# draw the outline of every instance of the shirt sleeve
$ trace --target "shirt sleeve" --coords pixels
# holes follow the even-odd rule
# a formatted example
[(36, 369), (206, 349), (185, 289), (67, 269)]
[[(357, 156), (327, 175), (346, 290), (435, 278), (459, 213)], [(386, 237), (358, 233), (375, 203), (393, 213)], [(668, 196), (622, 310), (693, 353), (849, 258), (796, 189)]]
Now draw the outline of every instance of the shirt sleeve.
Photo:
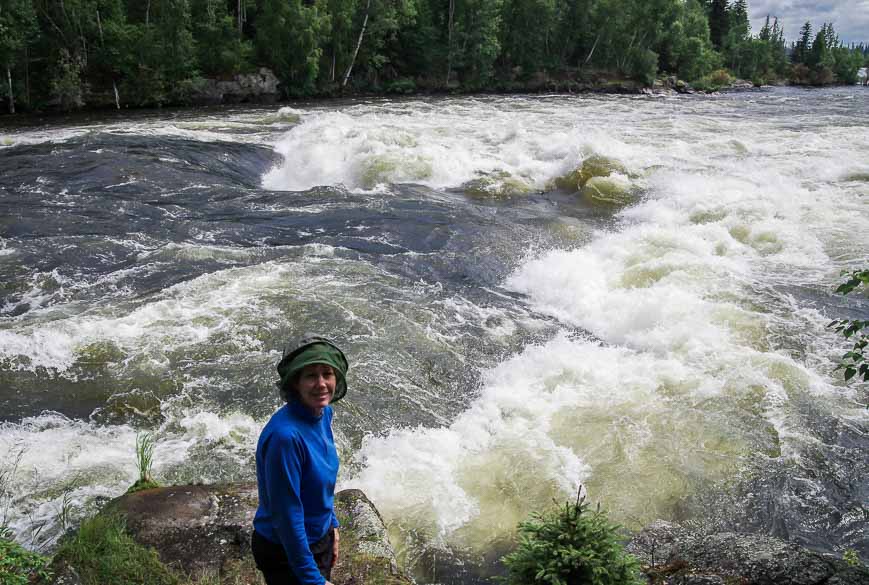
[[(329, 438), (334, 446), (334, 438), (331, 426), (334, 413), (334, 409), (329, 405), (326, 410), (328, 417), (328, 423), (327, 425)], [(331, 515), (331, 520), (330, 527), (334, 529), (340, 527), (340, 524), (335, 513), (334, 506), (334, 500)]]
[(272, 520), (274, 529), (287, 555), (291, 569), (302, 585), (325, 585), (325, 580), (319, 571), (308, 544), (304, 521), (304, 510), (300, 495), (302, 461), (306, 457), (298, 437), (274, 436), (265, 450), (264, 465), (265, 482), (272, 505)]
[(332, 528), (339, 528), (340, 524), (337, 518), (333, 508), (332, 512), (331, 527)]

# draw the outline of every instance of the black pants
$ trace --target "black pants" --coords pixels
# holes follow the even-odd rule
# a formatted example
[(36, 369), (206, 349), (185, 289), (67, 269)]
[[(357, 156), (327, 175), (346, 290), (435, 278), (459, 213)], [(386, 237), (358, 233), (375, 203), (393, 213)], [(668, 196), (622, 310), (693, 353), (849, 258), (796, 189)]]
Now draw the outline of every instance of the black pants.
[[(287, 557), (282, 545), (274, 543), (254, 530), (251, 539), (252, 551), (257, 567), (263, 574), (267, 585), (295, 585), (299, 583), (289, 565)], [(334, 544), (334, 530), (330, 529), (325, 536), (310, 547), (319, 571), (328, 582), (331, 578), (332, 560)]]

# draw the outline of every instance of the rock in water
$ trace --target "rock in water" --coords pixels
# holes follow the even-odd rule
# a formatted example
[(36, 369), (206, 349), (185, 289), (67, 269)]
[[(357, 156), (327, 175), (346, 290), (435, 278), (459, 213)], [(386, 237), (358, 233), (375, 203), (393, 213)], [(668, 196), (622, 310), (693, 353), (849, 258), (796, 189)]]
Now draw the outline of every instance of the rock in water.
[(480, 172), (478, 178), (472, 180), (464, 184), (462, 187), (466, 195), (473, 197), (496, 198), (503, 198), (515, 195), (521, 195), (529, 193), (533, 190), (531, 186), (521, 179), (513, 176), (508, 172), (499, 170), (491, 172)]
[(618, 161), (599, 155), (592, 155), (585, 159), (580, 167), (563, 176), (554, 178), (554, 184), (556, 188), (574, 192), (579, 191), (587, 184), (590, 179), (597, 177), (608, 177), (614, 173), (627, 175), (627, 171), (623, 165)]
[(377, 510), (361, 490), (354, 489), (340, 491), (336, 496), (335, 504), (336, 514), (341, 525), (339, 562), (333, 570), (332, 579), (336, 585), (360, 585), (364, 584), (391, 585), (403, 585), (414, 583), (399, 570), (394, 552), (388, 540), (385, 525)]
[(615, 175), (604, 177), (593, 177), (588, 180), (582, 188), (580, 192), (585, 199), (592, 203), (611, 205), (628, 205), (634, 202), (637, 198), (633, 195), (631, 182), (624, 179), (620, 179)]
[(819, 553), (774, 537), (760, 534), (729, 533), (697, 534), (670, 523), (658, 521), (652, 524), (632, 538), (627, 549), (649, 567), (645, 571), (655, 582), (664, 584), (737, 583), (747, 585), (861, 585), (869, 584), (869, 570), (863, 566), (853, 566), (835, 556)]
[[(125, 517), (127, 530), (137, 542), (155, 549), (163, 563), (175, 572), (196, 578), (220, 576), (220, 582), (238, 584), (262, 584), (261, 576), (256, 569), (250, 550), (250, 537), (258, 496), (255, 484), (230, 484), (213, 486), (191, 485), (152, 489), (125, 495), (113, 501), (106, 509), (105, 513), (120, 513)], [(364, 585), (368, 584), (401, 585), (414, 583), (399, 569), (382, 520), (376, 509), (360, 490), (346, 490), (335, 494), (336, 513), (341, 524), (339, 562), (334, 569), (332, 582), (336, 585)]]

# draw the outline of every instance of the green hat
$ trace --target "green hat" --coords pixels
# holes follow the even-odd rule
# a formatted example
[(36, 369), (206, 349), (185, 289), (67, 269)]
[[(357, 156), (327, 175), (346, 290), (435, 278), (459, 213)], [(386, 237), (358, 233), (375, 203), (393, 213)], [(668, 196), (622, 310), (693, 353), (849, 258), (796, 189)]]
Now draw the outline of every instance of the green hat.
[(296, 374), (306, 366), (314, 364), (325, 364), (331, 366), (335, 372), (337, 380), (334, 394), (330, 402), (335, 402), (343, 398), (347, 391), (346, 375), (350, 365), (343, 353), (334, 342), (322, 336), (311, 334), (306, 334), (285, 351), (283, 357), (277, 365), (277, 370), (281, 380), (277, 384), (283, 397), (287, 399), (290, 389), (290, 384)]

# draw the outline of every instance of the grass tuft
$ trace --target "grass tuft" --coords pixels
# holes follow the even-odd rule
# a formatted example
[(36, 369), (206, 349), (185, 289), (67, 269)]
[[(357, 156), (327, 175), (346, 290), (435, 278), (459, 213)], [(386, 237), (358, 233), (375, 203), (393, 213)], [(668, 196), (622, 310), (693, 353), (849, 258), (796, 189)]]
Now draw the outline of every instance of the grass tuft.
[(124, 520), (116, 515), (101, 514), (83, 523), (77, 533), (62, 542), (55, 556), (55, 562), (62, 560), (75, 568), (81, 578), (82, 585), (179, 585), (179, 579), (160, 560), (155, 550), (143, 546), (137, 543), (126, 533)]
[(127, 493), (132, 493), (143, 490), (160, 487), (160, 484), (154, 480), (151, 474), (155, 444), (152, 433), (143, 433), (136, 436), (136, 459), (139, 476), (137, 480), (127, 491)]

